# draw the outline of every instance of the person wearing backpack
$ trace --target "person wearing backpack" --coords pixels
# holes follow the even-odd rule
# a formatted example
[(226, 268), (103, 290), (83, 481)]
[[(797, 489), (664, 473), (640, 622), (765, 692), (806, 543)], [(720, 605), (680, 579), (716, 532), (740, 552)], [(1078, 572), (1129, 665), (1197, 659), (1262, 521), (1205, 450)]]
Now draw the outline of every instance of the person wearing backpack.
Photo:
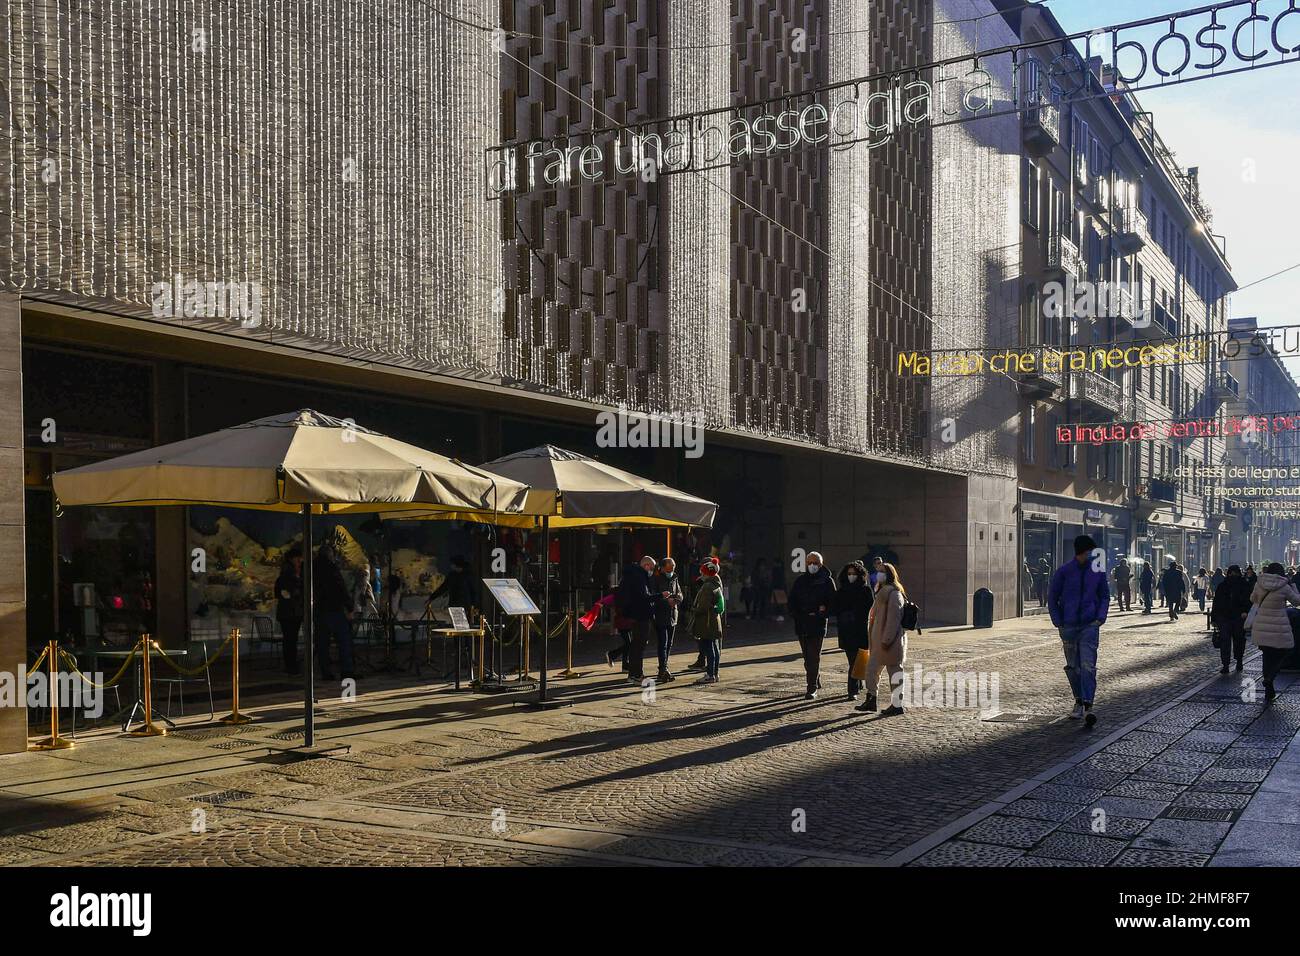
[(891, 705), (880, 713), (882, 717), (898, 715), (904, 712), (901, 701), (893, 699), (893, 692), (901, 690), (907, 643), (904, 621), (906, 594), (895, 567), (883, 562), (869, 616), (868, 633), (870, 659), (865, 679), (866, 699), (856, 709), (863, 712), (875, 712), (877, 708), (877, 688), (881, 669), (887, 669), (891, 691)]
[(1089, 729), (1097, 723), (1093, 707), (1096, 685), (1096, 671), (1100, 627), (1107, 619), (1110, 597), (1106, 573), (1093, 568), (1093, 552), (1097, 550), (1096, 542), (1088, 535), (1079, 535), (1074, 540), (1075, 558), (1059, 567), (1053, 575), (1049, 589), (1048, 607), (1052, 622), (1057, 628), (1063, 645), (1066, 675), (1075, 699), (1075, 706), (1068, 716), (1072, 719), (1083, 719)]

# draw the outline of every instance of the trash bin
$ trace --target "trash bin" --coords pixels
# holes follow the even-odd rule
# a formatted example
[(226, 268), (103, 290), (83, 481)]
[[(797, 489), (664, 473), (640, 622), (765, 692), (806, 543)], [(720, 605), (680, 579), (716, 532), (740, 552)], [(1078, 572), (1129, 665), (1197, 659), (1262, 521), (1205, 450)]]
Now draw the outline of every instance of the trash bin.
[(993, 626), (994, 614), (994, 595), (988, 588), (980, 588), (973, 595), (973, 623), (975, 628), (986, 628)]

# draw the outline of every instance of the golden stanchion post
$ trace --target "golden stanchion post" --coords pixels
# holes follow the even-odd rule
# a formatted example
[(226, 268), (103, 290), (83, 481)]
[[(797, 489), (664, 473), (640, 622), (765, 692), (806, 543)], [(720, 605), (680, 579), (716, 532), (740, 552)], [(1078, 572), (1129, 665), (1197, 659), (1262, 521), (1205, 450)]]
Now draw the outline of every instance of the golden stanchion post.
[(239, 713), (240, 667), (239, 643), (241, 632), (239, 628), (231, 628), (232, 652), (232, 713), (218, 721), (221, 723), (231, 725), (245, 724), (251, 722), (253, 718)]
[(51, 639), (46, 650), (50, 660), (49, 671), (50, 736), (39, 741), (33, 745), (32, 749), (37, 751), (72, 749), (75, 743), (59, 736), (58, 725), (58, 716), (59, 704), (58, 695), (57, 664), (58, 648), (57, 641)]
[(531, 632), (532, 622), (530, 617), (525, 616), (522, 618), (523, 624), (522, 632), (523, 650), (523, 671), (521, 675), (521, 679), (525, 679), (530, 675), (529, 644)]
[(481, 687), (485, 680), (485, 671), (486, 631), (484, 617), (480, 613), (479, 620), (478, 643), (478, 671), (477, 680), (473, 683), (477, 686)]
[(573, 612), (566, 613), (567, 631), (567, 664), (566, 669), (556, 676), (566, 679), (573, 679), (583, 676), (581, 672), (576, 672), (573, 668), (573, 650), (575, 630)]
[(152, 721), (152, 693), (150, 647), (153, 643), (150, 634), (146, 633), (141, 637), (142, 651), (142, 675), (143, 685), (144, 719), (142, 726), (138, 729), (127, 732), (130, 736), (147, 737), (162, 736), (166, 735), (166, 729), (154, 725)]

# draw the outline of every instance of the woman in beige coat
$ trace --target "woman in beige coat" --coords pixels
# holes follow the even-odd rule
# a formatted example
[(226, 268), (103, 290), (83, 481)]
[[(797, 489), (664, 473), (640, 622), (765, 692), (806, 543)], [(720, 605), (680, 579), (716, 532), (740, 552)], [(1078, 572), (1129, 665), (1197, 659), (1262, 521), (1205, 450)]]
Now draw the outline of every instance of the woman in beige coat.
[(1288, 603), (1300, 605), (1300, 594), (1285, 576), (1285, 570), (1281, 564), (1274, 562), (1266, 566), (1257, 581), (1251, 594), (1251, 603), (1257, 607), (1251, 627), (1252, 641), (1260, 648), (1263, 658), (1263, 681), (1265, 689), (1265, 704), (1275, 698), (1274, 679), (1294, 645), (1294, 639), (1286, 608)]
[[(901, 687), (903, 665), (906, 657), (906, 635), (902, 627), (901, 618), (906, 596), (896, 569), (890, 563), (883, 563), (869, 617), (868, 632), (870, 659), (865, 681), (867, 698), (857, 709), (866, 712), (877, 711), (876, 691), (881, 668), (888, 671), (891, 691)], [(891, 716), (903, 713), (902, 705), (891, 700), (891, 705), (881, 712), (881, 716)]]

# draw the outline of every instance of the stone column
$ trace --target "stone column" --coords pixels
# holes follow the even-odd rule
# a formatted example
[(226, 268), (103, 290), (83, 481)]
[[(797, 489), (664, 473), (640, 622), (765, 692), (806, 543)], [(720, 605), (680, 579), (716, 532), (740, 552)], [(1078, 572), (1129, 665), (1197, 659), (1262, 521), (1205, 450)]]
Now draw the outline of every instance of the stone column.
[[(25, 544), (20, 311), (18, 297), (0, 294), (0, 407), (8, 410), (0, 419), (0, 672), (6, 672), (16, 680), (19, 668), (26, 660), (26, 609)], [(16, 753), (26, 750), (25, 686), (18, 685), (18, 707), (0, 706), (0, 753)]]

